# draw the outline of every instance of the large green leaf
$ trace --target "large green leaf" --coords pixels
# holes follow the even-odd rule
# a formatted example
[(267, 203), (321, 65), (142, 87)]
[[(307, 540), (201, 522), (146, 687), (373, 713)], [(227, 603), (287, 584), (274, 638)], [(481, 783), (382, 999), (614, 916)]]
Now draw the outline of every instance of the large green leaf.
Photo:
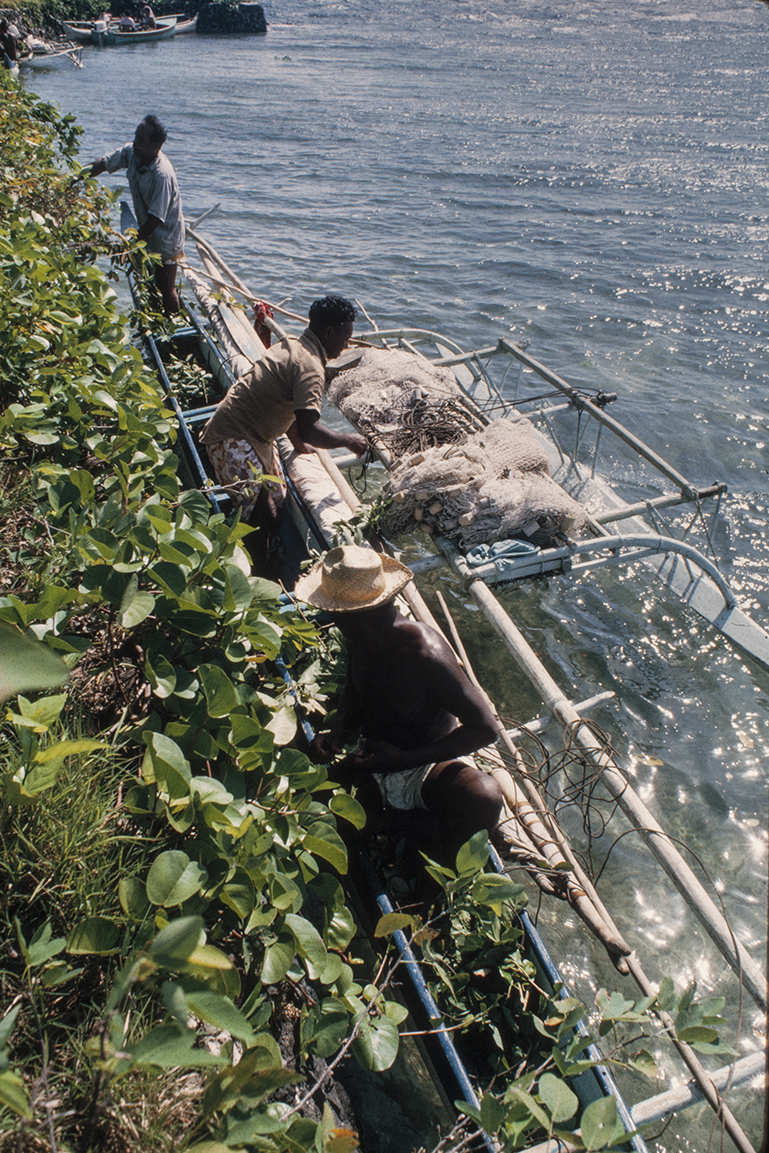
[(229, 998), (206, 989), (197, 989), (192, 991), (185, 991), (185, 997), (188, 1007), (196, 1016), (217, 1028), (224, 1030), (248, 1044), (253, 1041), (255, 1034), (246, 1018)]
[(78, 924), (70, 933), (67, 939), (67, 951), (74, 954), (89, 954), (106, 955), (117, 951), (120, 933), (119, 928), (114, 921), (104, 917), (96, 916), (87, 918)]
[(585, 1109), (580, 1118), (581, 1134), (586, 1149), (592, 1152), (608, 1148), (614, 1145), (625, 1131), (624, 1127), (619, 1119), (614, 1098), (606, 1097), (593, 1102)]
[(486, 1093), (481, 1100), (480, 1116), (481, 1124), (484, 1130), (488, 1133), (496, 1133), (503, 1123), (507, 1111), (503, 1103), (501, 1102), (490, 1093)]
[(142, 921), (150, 909), (150, 905), (147, 899), (145, 884), (136, 876), (129, 876), (120, 878), (118, 885), (118, 894), (121, 906), (125, 914), (133, 920)]
[(169, 660), (161, 653), (155, 653), (152, 657), (148, 654), (145, 660), (145, 671), (149, 682), (156, 696), (163, 699), (171, 695), (175, 690), (177, 683), (177, 675), (176, 670)]
[(121, 626), (126, 629), (134, 628), (148, 617), (153, 611), (155, 604), (155, 598), (151, 593), (139, 589), (137, 579), (134, 575), (129, 583), (121, 599), (118, 616), (118, 620)]
[(22, 1077), (9, 1069), (0, 1073), (0, 1104), (5, 1106), (18, 1115), (28, 1120), (32, 1120), (32, 1112), (30, 1107), (28, 1093)]
[(324, 970), (328, 957), (326, 947), (320, 935), (313, 925), (306, 919), (295, 914), (288, 913), (285, 917), (285, 923), (294, 935), (300, 955), (306, 959), (314, 972), (310, 972), (311, 977), (317, 976)]
[(49, 688), (64, 682), (68, 676), (68, 670), (63, 661), (40, 641), (21, 632), (8, 622), (0, 620), (0, 701), (25, 691)]
[(283, 706), (275, 712), (265, 727), (273, 734), (275, 745), (280, 746), (286, 745), (296, 736), (297, 720), (295, 709), (291, 706)]
[(384, 1071), (391, 1066), (397, 1055), (399, 1044), (399, 1035), (397, 1025), (389, 1018), (384, 1016), (375, 1020), (363, 1019), (353, 1047), (359, 1060), (364, 1067), (376, 1072)]
[(7, 1012), (0, 1022), (0, 1050), (4, 1049), (7, 1045), (19, 1013), (22, 1007), (20, 1002)]
[(489, 854), (488, 841), (488, 833), (484, 830), (480, 830), (460, 847), (456, 856), (456, 866), (459, 874), (468, 874), (478, 872), (485, 866)]
[(549, 1111), (553, 1121), (557, 1123), (566, 1121), (574, 1116), (579, 1106), (578, 1098), (564, 1081), (550, 1073), (544, 1073), (541, 1077), (538, 1084), (538, 1093), (540, 1100)]
[(374, 937), (381, 937), (388, 936), (399, 930), (410, 929), (414, 926), (414, 917), (406, 913), (391, 912), (380, 917), (376, 925), (374, 932)]
[(314, 822), (304, 837), (304, 848), (311, 853), (322, 858), (330, 863), (341, 874), (346, 874), (348, 865), (346, 846), (334, 828), (322, 822)]
[(152, 942), (150, 948), (151, 957), (157, 964), (167, 968), (174, 969), (184, 965), (203, 941), (204, 920), (198, 916), (186, 916), (174, 920), (158, 933)]
[(60, 716), (66, 703), (67, 695), (63, 693), (44, 697), (32, 701), (23, 696), (19, 696), (18, 703), (19, 712), (26, 722), (31, 722), (41, 732), (46, 731)]
[(355, 799), (348, 794), (339, 792), (333, 795), (329, 803), (329, 807), (334, 814), (343, 818), (349, 822), (357, 829), (362, 829), (366, 823), (366, 813), (362, 805)]
[(220, 717), (229, 716), (240, 704), (237, 692), (233, 683), (223, 670), (219, 666), (210, 664), (202, 664), (198, 670), (200, 679), (206, 699), (209, 715), (213, 717)]
[(225, 574), (225, 592), (223, 600), (223, 609), (228, 612), (241, 612), (250, 606), (254, 594), (249, 577), (241, 571), (238, 566), (226, 563), (223, 567)]
[(169, 850), (162, 853), (153, 861), (148, 874), (146, 885), (146, 891), (149, 901), (156, 905), (167, 907), (180, 905), (200, 890), (207, 879), (207, 873), (198, 863), (193, 861), (182, 850)]
[(189, 765), (180, 747), (169, 737), (161, 733), (154, 732), (144, 736), (148, 746), (142, 764), (142, 775), (148, 784), (156, 782), (172, 799), (186, 796), (189, 792), (191, 772)]
[(277, 984), (283, 980), (292, 964), (296, 954), (296, 949), (294, 937), (285, 934), (280, 936), (265, 949), (261, 976), (261, 980), (264, 985)]
[(136, 1065), (166, 1068), (180, 1067), (187, 1068), (225, 1065), (229, 1063), (225, 1057), (216, 1056), (207, 1050), (193, 1048), (196, 1035), (192, 1030), (182, 1030), (174, 1025), (162, 1025), (155, 1028), (140, 1041), (128, 1050)]
[(65, 946), (66, 942), (62, 937), (53, 938), (50, 920), (46, 920), (37, 930), (27, 945), (25, 959), (30, 966), (38, 966), (43, 964), (59, 954)]

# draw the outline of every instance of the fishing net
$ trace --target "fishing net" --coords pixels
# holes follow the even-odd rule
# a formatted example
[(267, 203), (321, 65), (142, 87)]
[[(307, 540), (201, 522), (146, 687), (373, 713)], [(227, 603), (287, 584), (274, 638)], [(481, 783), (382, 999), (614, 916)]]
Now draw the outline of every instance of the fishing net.
[(404, 351), (367, 349), (358, 363), (338, 376), (329, 389), (329, 396), (354, 426), (382, 441), (395, 461), (384, 491), (391, 499), (382, 524), (385, 530), (396, 534), (415, 522), (458, 543), (463, 548), (508, 537), (537, 535), (538, 541), (581, 529), (587, 520), (583, 509), (549, 477), (547, 442), (527, 417), (517, 413), (487, 424), (459, 387), (452, 372)]
[(450, 370), (432, 365), (425, 359), (403, 351), (367, 349), (352, 368), (341, 373), (328, 388), (329, 399), (339, 407), (348, 420), (365, 434), (375, 434), (393, 456), (461, 439), (464, 434), (481, 429), (483, 422), (462, 392)]

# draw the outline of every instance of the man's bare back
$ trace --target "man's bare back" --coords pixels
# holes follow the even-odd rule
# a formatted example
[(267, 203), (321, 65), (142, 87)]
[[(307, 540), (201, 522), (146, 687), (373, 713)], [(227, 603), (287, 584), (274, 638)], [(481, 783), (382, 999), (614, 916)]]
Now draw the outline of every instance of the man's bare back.
[(503, 798), (495, 778), (464, 758), (496, 740), (496, 721), (485, 695), (472, 684), (439, 631), (405, 617), (396, 606), (395, 597), (413, 575), (401, 562), (360, 546), (348, 545), (332, 549), (296, 583), (297, 597), (333, 614), (346, 642), (348, 660), (344, 728), (360, 735), (358, 750), (335, 762), (334, 778), (358, 789), (370, 816), (377, 810), (373, 792), (393, 810), (428, 810), (438, 834), (441, 852), (460, 843), (479, 829), (493, 830), (499, 818)]
[(351, 698), (372, 770), (384, 772), (406, 769), (421, 764), (447, 761), (467, 754), (495, 740), (494, 718), (483, 695), (470, 682), (447, 643), (435, 629), (404, 617), (391, 602), (379, 608), (338, 618), (348, 646)]

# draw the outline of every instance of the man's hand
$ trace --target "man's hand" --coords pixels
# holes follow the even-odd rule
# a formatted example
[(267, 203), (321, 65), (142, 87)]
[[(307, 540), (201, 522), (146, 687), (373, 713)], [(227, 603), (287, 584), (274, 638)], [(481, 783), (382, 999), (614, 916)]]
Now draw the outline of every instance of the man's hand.
[(346, 435), (346, 446), (354, 453), (358, 456), (363, 455), (369, 447), (367, 438), (355, 432)]
[(404, 750), (384, 740), (372, 739), (365, 739), (363, 747), (363, 754), (368, 764), (370, 771), (384, 772), (401, 770), (410, 766), (404, 765)]
[(309, 751), (310, 758), (313, 762), (325, 764), (331, 761), (337, 754), (340, 751), (341, 745), (338, 739), (331, 733), (317, 733), (310, 744)]

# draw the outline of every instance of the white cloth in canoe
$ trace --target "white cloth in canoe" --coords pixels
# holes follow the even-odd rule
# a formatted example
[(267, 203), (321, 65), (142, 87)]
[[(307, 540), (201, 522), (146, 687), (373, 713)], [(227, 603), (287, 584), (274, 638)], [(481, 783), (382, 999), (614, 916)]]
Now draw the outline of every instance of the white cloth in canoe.
[(342, 497), (316, 453), (298, 453), (286, 436), (280, 436), (277, 441), (283, 467), (307, 505), (312, 511), (319, 526), (330, 545), (334, 543), (340, 524), (353, 518), (353, 511)]

